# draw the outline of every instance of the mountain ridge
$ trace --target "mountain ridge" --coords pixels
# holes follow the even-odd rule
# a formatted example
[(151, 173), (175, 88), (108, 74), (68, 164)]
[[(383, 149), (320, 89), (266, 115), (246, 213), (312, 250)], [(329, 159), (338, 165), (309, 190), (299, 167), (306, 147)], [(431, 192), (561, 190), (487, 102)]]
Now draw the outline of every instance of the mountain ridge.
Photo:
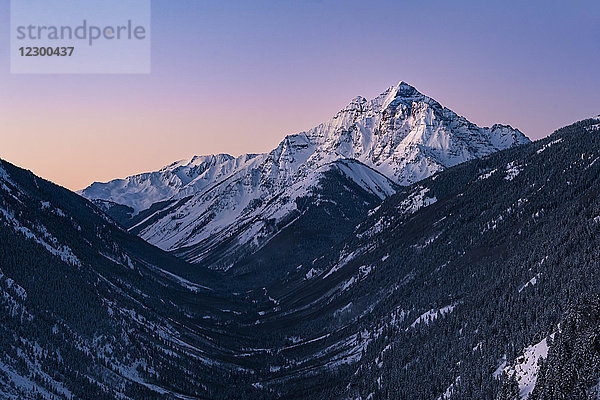
[[(367, 174), (370, 168), (395, 184), (408, 185), (451, 166), (529, 141), (518, 129), (498, 124), (482, 129), (402, 81), (371, 100), (358, 96), (330, 119), (310, 130), (286, 136), (275, 149), (268, 153), (243, 155), (236, 158), (228, 155), (197, 156), (186, 162), (175, 162), (153, 173), (139, 175), (102, 184), (97, 182), (79, 193), (92, 200), (113, 202), (133, 209), (132, 217), (156, 203), (169, 201), (146, 219), (153, 222), (137, 232), (141, 237), (164, 250), (173, 251), (194, 246), (210, 250), (207, 245), (221, 237), (228, 237), (233, 229), (252, 219), (258, 221), (236, 237), (235, 252), (242, 254), (253, 253), (274, 235), (264, 220), (274, 220), (277, 225), (297, 210), (296, 202), (300, 198), (314, 195), (322, 176), (316, 176), (314, 171), (339, 160), (355, 160), (362, 164), (360, 175)], [(206, 257), (196, 252), (196, 256), (186, 259), (193, 262), (203, 262)], [(222, 259), (219, 269), (230, 262)], [(272, 210), (275, 202), (279, 211)]]
[[(135, 200), (115, 198), (109, 198), (113, 193), (106, 193), (110, 184), (114, 185), (129, 180), (133, 182), (142, 181), (157, 173), (171, 173), (181, 179), (183, 173), (194, 173), (199, 169), (203, 172), (212, 166), (219, 165), (235, 160), (239, 162), (244, 162), (259, 156), (264, 156), (270, 153), (246, 153), (236, 157), (226, 153), (216, 153), (204, 155), (195, 155), (190, 158), (178, 160), (163, 167), (156, 171), (151, 171), (133, 175), (125, 178), (114, 179), (108, 182), (94, 182), (87, 187), (76, 192), (87, 198), (108, 200), (121, 204), (131, 206), (137, 211), (143, 210), (139, 206), (135, 208)], [(476, 126), (452, 111), (444, 107), (434, 99), (422, 94), (403, 80), (398, 85), (389, 87), (388, 89), (371, 101), (375, 107), (374, 113), (386, 108), (398, 97), (394, 95), (401, 95), (402, 104), (409, 105), (407, 100), (424, 102), (438, 109), (455, 115), (464, 124), (470, 126)], [(358, 118), (358, 114), (365, 113), (364, 106), (369, 102), (364, 96), (357, 96), (345, 107), (333, 116), (328, 122), (340, 119), (348, 120), (348, 113), (351, 118)], [(314, 139), (319, 137), (318, 133), (309, 133), (328, 123), (326, 122), (308, 131), (287, 135), (273, 151), (292, 147), (291, 141), (296, 138), (308, 139), (309, 134)], [(489, 127), (483, 127), (479, 129), (494, 131), (501, 130), (508, 130), (514, 132), (513, 141), (518, 144), (525, 143), (529, 141), (526, 137), (521, 137), (522, 133), (510, 125), (497, 123)], [(166, 200), (176, 193), (167, 193), (152, 201)], [(185, 186), (198, 176), (181, 180), (181, 186)], [(149, 205), (144, 204), (144, 209)]]

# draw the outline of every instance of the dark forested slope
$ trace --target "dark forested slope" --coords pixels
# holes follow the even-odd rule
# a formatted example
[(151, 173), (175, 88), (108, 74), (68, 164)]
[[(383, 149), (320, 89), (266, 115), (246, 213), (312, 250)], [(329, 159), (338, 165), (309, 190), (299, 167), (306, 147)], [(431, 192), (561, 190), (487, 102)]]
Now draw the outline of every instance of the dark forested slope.
[[(343, 388), (344, 396), (379, 399), (396, 398), (434, 399), (445, 394), (454, 398), (494, 398), (500, 390), (504, 366), (509, 377), (515, 369), (529, 368), (528, 373), (518, 384), (523, 396), (530, 388), (525, 380), (534, 376), (538, 366), (519, 365), (519, 360), (525, 348), (538, 344), (556, 328), (570, 300), (599, 290), (600, 232), (600, 138), (597, 119), (591, 119), (561, 129), (546, 139), (454, 167), (408, 188), (387, 200), (356, 228), (354, 233), (334, 249), (310, 260), (299, 260), (296, 271), (266, 289), (277, 302), (277, 308), (265, 314), (260, 324), (276, 327), (286, 335), (320, 338), (314, 346), (324, 349), (338, 348), (343, 356), (328, 366), (350, 363), (356, 367)], [(299, 362), (292, 353), (285, 363), (292, 366)]]
[(220, 282), (213, 272), (183, 262), (121, 229), (94, 205), (76, 194), (37, 177), (4, 161), (0, 161), (0, 397), (17, 398), (145, 399), (187, 395), (208, 398), (227, 390), (232, 374), (245, 375), (234, 359), (236, 340), (233, 329), (223, 334), (223, 326), (231, 310), (242, 313), (247, 306), (234, 296), (221, 296)]

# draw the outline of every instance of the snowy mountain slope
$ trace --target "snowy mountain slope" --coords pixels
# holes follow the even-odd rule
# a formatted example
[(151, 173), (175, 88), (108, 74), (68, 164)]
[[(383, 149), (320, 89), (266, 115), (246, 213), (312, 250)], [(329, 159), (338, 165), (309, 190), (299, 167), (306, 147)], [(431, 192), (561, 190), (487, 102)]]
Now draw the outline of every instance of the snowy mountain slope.
[[(318, 201), (334, 201), (331, 197), (321, 198), (319, 194), (326, 174), (333, 171), (362, 188), (380, 201), (395, 192), (396, 185), (378, 172), (356, 161), (344, 160), (327, 164), (307, 172), (304, 178), (285, 187), (281, 187), (275, 195), (264, 189), (265, 185), (247, 186), (243, 178), (226, 182), (226, 190), (211, 190), (203, 196), (195, 196), (155, 221), (150, 218), (145, 222), (132, 227), (131, 231), (151, 242), (158, 240), (170, 250), (174, 250), (185, 259), (198, 262), (212, 256), (212, 265), (227, 269), (234, 261), (260, 248), (283, 228), (294, 221), (302, 212), (298, 206), (298, 202), (309, 197)], [(173, 221), (170, 216), (176, 213), (182, 216), (176, 220), (177, 229), (173, 229)], [(212, 250), (220, 246), (217, 258)]]
[[(297, 260), (316, 256), (326, 249), (331, 247), (351, 233), (356, 225), (390, 193), (400, 188), (375, 171), (354, 160), (341, 160), (320, 168), (318, 184), (312, 187), (308, 196), (300, 197), (295, 200), (296, 210), (290, 213), (289, 217), (278, 225), (269, 225), (274, 233), (260, 248), (242, 257), (230, 258), (232, 267), (228, 271), (228, 278), (231, 283), (262, 287), (267, 282), (282, 276), (299, 265)], [(217, 261), (231, 245), (224, 240), (212, 248), (209, 255), (203, 259), (208, 265), (218, 265)], [(175, 251), (176, 255), (190, 258), (191, 254), (181, 254), (186, 248)], [(198, 251), (198, 246), (192, 246), (191, 251)]]
[[(521, 132), (508, 126), (496, 125), (490, 128), (480, 128), (402, 82), (369, 101), (359, 96), (328, 121), (308, 131), (288, 136), (271, 153), (234, 157), (224, 155), (201, 157), (171, 165), (155, 173), (144, 174), (103, 184), (95, 183), (80, 193), (88, 198), (105, 200), (131, 207), (138, 212), (159, 201), (188, 199), (167, 210), (163, 208), (135, 224), (131, 229), (149, 242), (171, 252), (181, 250), (191, 261), (202, 262), (218, 240), (236, 237), (234, 245), (245, 247), (244, 253), (255, 251), (276, 232), (267, 227), (287, 221), (296, 210), (296, 199), (309, 195), (317, 184), (322, 168), (338, 160), (352, 159), (364, 164), (363, 171), (352, 173), (373, 175), (371, 168), (398, 184), (405, 185), (415, 182), (453, 165), (529, 141)], [(383, 186), (376, 191), (389, 196), (391, 186), (377, 176), (377, 182), (363, 181), (366, 188), (372, 183)], [(233, 232), (258, 218), (263, 218), (241, 233)], [(196, 245), (197, 251), (187, 251)]]

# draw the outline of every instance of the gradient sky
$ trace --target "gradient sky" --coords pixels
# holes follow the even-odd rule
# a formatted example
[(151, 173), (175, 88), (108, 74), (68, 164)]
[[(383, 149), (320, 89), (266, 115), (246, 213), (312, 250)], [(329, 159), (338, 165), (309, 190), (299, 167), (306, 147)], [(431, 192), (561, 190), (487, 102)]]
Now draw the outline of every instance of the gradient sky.
[(71, 189), (80, 189), (95, 181), (103, 181), (159, 168), (171, 162), (197, 154), (263, 152), (271, 150), (285, 135), (308, 129), (332, 116), (358, 94), (370, 99), (402, 79), (480, 126), (503, 122), (518, 128), (535, 140), (562, 126), (600, 113), (600, 1), (341, 1), (248, 1), (152, 0), (152, 73), (148, 75), (11, 75), (9, 53), (9, 0), (0, 0), (0, 157)]

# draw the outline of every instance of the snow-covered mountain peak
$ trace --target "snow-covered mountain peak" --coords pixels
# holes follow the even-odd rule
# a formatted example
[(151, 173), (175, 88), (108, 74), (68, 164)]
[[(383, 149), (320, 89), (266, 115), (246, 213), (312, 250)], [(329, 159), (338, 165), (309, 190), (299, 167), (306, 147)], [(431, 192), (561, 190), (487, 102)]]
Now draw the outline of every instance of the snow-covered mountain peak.
[(405, 82), (401, 81), (370, 101), (362, 97), (358, 97), (328, 121), (305, 133), (310, 143), (316, 149), (309, 159), (317, 163), (327, 162), (337, 158), (354, 158), (379, 170), (400, 184), (410, 184), (440, 170), (475, 157), (479, 157), (515, 145), (525, 143), (529, 141), (521, 132), (506, 125), (496, 125), (492, 128), (480, 128), (419, 91)]
[(397, 85), (390, 87), (372, 101), (373, 107), (375, 110), (380, 112), (389, 108), (396, 108), (401, 104), (410, 107), (414, 103), (425, 103), (434, 106), (438, 108), (442, 108), (438, 102), (420, 92), (413, 86), (401, 80)]
[(370, 101), (362, 96), (357, 96), (345, 107), (341, 110), (329, 121), (340, 127), (353, 123), (358, 119), (363, 117), (372, 116), (382, 112), (390, 107), (396, 108), (401, 103), (409, 106), (414, 102), (432, 102), (439, 105), (436, 101), (425, 96), (412, 86), (402, 81), (395, 86), (391, 86), (382, 93)]
[[(311, 195), (311, 188), (318, 184), (322, 167), (344, 160), (355, 160), (353, 176), (370, 176), (369, 168), (396, 184), (405, 185), (414, 183), (448, 167), (529, 141), (521, 132), (505, 124), (481, 128), (453, 112), (407, 83), (402, 81), (371, 100), (358, 96), (327, 121), (307, 131), (286, 136), (270, 153), (242, 155), (236, 158), (226, 154), (199, 156), (172, 164), (154, 173), (138, 175), (104, 184), (96, 183), (81, 192), (87, 198), (107, 200), (129, 206), (138, 212), (160, 201), (172, 200), (169, 211), (162, 208), (136, 226), (138, 234), (153, 244), (170, 251), (202, 244), (202, 255), (195, 251), (193, 259), (198, 261), (224, 236), (240, 243), (255, 242), (259, 231), (264, 243), (273, 233), (270, 226), (286, 220), (296, 212), (296, 199)], [(368, 187), (375, 177), (356, 181), (365, 190), (376, 193)], [(377, 194), (389, 195), (389, 190), (378, 190)]]

